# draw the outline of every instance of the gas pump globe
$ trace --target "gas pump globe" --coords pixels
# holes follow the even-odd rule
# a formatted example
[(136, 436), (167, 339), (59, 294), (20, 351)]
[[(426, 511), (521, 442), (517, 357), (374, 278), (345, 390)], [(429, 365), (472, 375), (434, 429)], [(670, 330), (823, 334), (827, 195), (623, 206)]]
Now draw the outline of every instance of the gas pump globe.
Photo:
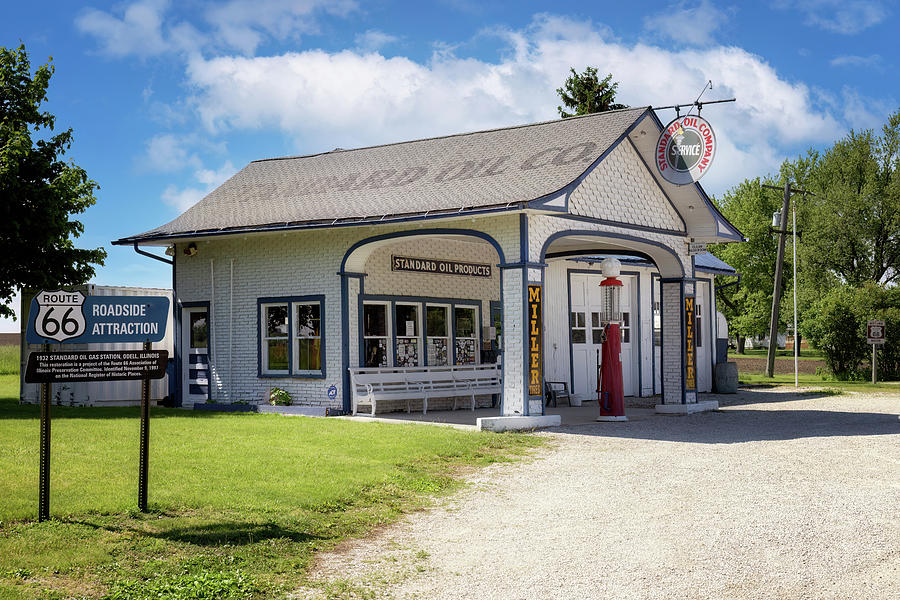
[(620, 324), (622, 320), (621, 303), (621, 293), (623, 284), (618, 278), (621, 271), (621, 264), (617, 259), (607, 258), (601, 262), (602, 273), (606, 277), (600, 284), (602, 295), (601, 321), (605, 326), (605, 338), (602, 344), (602, 359), (598, 375), (598, 402), (600, 411), (597, 421), (627, 421), (624, 408), (624, 393), (621, 358), (621, 339)]

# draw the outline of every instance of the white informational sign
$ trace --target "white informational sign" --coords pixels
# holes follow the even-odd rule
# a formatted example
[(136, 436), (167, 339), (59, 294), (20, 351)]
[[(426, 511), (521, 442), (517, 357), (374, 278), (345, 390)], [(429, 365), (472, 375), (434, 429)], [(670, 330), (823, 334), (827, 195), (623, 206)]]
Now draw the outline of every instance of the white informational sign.
[(415, 321), (406, 321), (405, 324), (406, 333), (406, 337), (415, 337)]
[(709, 123), (700, 116), (689, 115), (676, 118), (668, 124), (659, 136), (656, 147), (656, 166), (663, 178), (676, 185), (686, 185), (693, 184), (705, 175), (714, 158), (716, 150), (716, 137)]
[(867, 343), (872, 344), (884, 344), (886, 331), (885, 322), (882, 320), (871, 320), (867, 322)]

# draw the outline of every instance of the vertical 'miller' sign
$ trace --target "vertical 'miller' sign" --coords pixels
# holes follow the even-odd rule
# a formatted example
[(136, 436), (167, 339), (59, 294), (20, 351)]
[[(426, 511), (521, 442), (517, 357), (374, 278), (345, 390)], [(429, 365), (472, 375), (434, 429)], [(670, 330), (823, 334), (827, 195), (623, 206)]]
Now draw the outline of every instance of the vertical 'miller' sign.
[(543, 392), (542, 378), (542, 285), (528, 285), (528, 315), (529, 331), (528, 335), (529, 343), (529, 396), (542, 396)]
[(695, 329), (695, 297), (686, 296), (685, 301), (685, 388), (688, 393), (696, 391), (696, 382)]

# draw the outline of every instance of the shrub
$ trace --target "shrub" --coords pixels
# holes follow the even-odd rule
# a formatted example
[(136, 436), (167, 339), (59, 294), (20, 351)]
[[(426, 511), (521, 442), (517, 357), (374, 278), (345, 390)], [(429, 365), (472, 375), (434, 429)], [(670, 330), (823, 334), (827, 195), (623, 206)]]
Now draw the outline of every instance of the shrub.
[(269, 393), (269, 403), (272, 405), (291, 405), (292, 401), (290, 394), (286, 390), (276, 387), (272, 387)]
[(814, 303), (802, 324), (801, 331), (813, 345), (823, 351), (827, 367), (837, 379), (865, 378), (868, 374), (861, 371), (861, 365), (871, 357), (871, 349), (866, 340), (866, 324), (869, 319), (883, 319), (886, 323), (886, 342), (879, 350), (878, 379), (900, 379), (900, 289), (868, 284), (860, 288), (845, 286), (834, 288)]

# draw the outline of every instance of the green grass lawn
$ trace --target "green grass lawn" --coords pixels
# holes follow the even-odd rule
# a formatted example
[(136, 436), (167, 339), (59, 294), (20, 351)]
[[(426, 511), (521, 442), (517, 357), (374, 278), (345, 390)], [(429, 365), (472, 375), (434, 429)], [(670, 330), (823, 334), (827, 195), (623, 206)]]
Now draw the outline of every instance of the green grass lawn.
[(471, 466), (515, 459), (541, 443), (535, 436), (469, 432), (440, 427), (357, 423), (344, 420), (160, 409), (152, 409), (149, 493), (150, 513), (136, 512), (139, 417), (137, 408), (52, 408), (52, 431), (50, 521), (37, 524), (38, 448), (38, 406), (17, 404), (18, 376), (4, 375), (0, 377), (0, 599), (90, 597), (125, 598), (282, 598), (302, 580), (312, 554), (426, 504), (430, 499), (460, 485), (454, 475)]
[[(887, 392), (900, 394), (900, 386), (897, 382), (889, 383), (879, 383), (872, 386), (871, 381), (840, 381), (818, 375), (809, 375), (799, 374), (798, 380), (799, 386), (806, 387), (814, 386), (837, 389), (846, 392), (852, 391), (861, 392)], [(743, 373), (739, 374), (739, 383), (743, 385), (789, 385), (794, 386), (794, 373), (777, 374), (770, 378), (760, 373)]]
[(0, 375), (5, 375), (18, 374), (19, 370), (20, 350), (18, 345), (0, 345)]
[[(729, 358), (767, 358), (768, 350), (765, 348), (757, 348), (751, 349), (747, 348), (744, 354), (739, 354), (735, 349), (729, 349)], [(824, 360), (824, 353), (819, 350), (813, 349), (802, 349), (798, 360)], [(775, 354), (776, 360), (793, 360), (794, 356), (794, 349), (778, 349)]]

